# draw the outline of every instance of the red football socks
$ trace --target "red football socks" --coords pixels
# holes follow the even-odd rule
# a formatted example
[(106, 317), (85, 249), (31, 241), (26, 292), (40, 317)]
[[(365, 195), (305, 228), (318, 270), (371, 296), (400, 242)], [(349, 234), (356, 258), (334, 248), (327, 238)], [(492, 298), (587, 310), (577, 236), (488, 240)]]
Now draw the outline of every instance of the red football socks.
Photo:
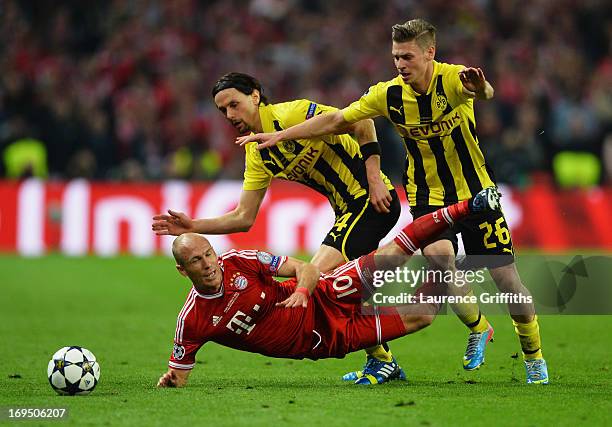
[(418, 218), (402, 230), (394, 240), (402, 249), (406, 254), (411, 255), (419, 249), (424, 242), (449, 228), (456, 221), (465, 217), (470, 214), (469, 205), (469, 201), (466, 200), (444, 208), (439, 209), (436, 211)]

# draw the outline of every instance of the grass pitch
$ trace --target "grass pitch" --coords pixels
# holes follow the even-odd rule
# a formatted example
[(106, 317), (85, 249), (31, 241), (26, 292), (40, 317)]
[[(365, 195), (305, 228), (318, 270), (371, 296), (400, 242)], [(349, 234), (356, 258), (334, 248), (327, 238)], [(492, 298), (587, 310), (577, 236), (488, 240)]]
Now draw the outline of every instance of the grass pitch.
[[(7, 407), (68, 407), (69, 417), (55, 425), (205, 425), (226, 426), (291, 425), (421, 425), (600, 425), (610, 423), (608, 414), (612, 413), (610, 358), (612, 316), (542, 316), (540, 320), (544, 352), (551, 376), (550, 386), (525, 386), (522, 360), (516, 355), (520, 348), (508, 316), (491, 316), (496, 331), (495, 340), (488, 349), (486, 365), (477, 372), (465, 373), (460, 366), (467, 335), (465, 327), (453, 316), (440, 316), (429, 329), (391, 343), (391, 348), (410, 380), (372, 387), (360, 387), (340, 382), (340, 375), (363, 365), (364, 353), (356, 353), (339, 360), (301, 361), (274, 359), (223, 348), (209, 342), (200, 351), (197, 364), (186, 389), (155, 389), (155, 382), (166, 369), (177, 315), (190, 285), (174, 271), (172, 262), (166, 258), (68, 258), (57, 256), (32, 259), (4, 256), (0, 258), (0, 341), (2, 345), (0, 369), (0, 402), (5, 418)], [(101, 380), (93, 394), (79, 397), (57, 396), (46, 379), (47, 362), (55, 351), (65, 345), (81, 345), (93, 351), (101, 364)], [(51, 421), (32, 421), (37, 425), (48, 425)]]

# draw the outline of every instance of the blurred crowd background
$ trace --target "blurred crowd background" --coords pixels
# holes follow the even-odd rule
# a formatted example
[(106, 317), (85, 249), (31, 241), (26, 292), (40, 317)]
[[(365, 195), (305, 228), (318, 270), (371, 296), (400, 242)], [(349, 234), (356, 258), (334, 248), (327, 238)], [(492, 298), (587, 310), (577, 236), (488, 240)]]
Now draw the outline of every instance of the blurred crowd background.
[[(437, 60), (481, 67), (497, 91), (494, 100), (476, 103), (477, 127), (483, 150), (499, 181), (521, 187), (537, 180), (548, 180), (563, 187), (600, 185), (612, 180), (612, 8), (608, 0), (387, 0), (272, 0), (168, 1), (154, 0), (72, 1), (2, 0), (0, 4), (0, 176), (15, 178), (31, 175), (62, 179), (81, 177), (106, 180), (213, 179), (242, 177), (244, 154), (233, 143), (236, 134), (214, 106), (210, 93), (213, 84), (224, 72), (241, 71), (258, 77), (272, 103), (304, 97), (341, 108), (359, 97), (370, 85), (396, 76), (390, 51), (391, 25), (421, 16), (438, 27)], [(383, 168), (399, 184), (404, 166), (403, 143), (385, 120), (376, 119), (383, 150)]]

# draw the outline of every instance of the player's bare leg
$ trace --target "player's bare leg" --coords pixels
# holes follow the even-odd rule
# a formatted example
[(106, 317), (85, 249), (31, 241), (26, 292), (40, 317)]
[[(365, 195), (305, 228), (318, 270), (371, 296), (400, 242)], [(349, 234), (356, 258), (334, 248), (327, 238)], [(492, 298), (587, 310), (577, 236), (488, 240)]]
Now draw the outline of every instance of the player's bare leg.
[[(430, 268), (444, 272), (453, 272), (452, 277), (455, 277), (456, 269), (455, 262), (456, 258), (454, 248), (450, 240), (445, 239), (436, 241), (423, 248), (423, 254), (427, 259)], [(477, 303), (454, 303), (449, 305), (462, 322), (469, 328), (472, 334), (481, 334), (491, 329), (489, 339), (492, 339), (492, 330), (486, 318), (480, 311)], [(447, 291), (449, 295), (465, 297), (473, 295), (473, 291), (469, 285), (459, 286), (450, 282)], [(464, 368), (468, 370), (476, 369), (485, 360), (483, 359), (475, 364), (469, 362), (476, 362), (472, 359), (468, 360), (464, 359)]]
[[(473, 213), (481, 212), (487, 210), (499, 210), (499, 194), (494, 187), (488, 187), (478, 193), (473, 197), (468, 200), (462, 201), (447, 207), (443, 207), (432, 213), (419, 217), (402, 230), (393, 241), (375, 251), (373, 256), (386, 255), (392, 255), (394, 260), (397, 258), (398, 262), (407, 262), (416, 251), (423, 246), (424, 242), (441, 233), (450, 227), (457, 221), (466, 217)], [(401, 264), (392, 266), (394, 267), (401, 266)]]
[[(321, 245), (311, 260), (311, 263), (315, 265), (323, 272), (331, 271), (346, 261), (340, 251), (333, 247), (325, 245)], [(393, 363), (397, 364), (394, 359), (392, 354), (387, 344), (383, 343), (384, 344), (371, 347), (364, 350), (368, 356), (368, 359), (373, 358), (389, 364)], [(342, 379), (346, 381), (354, 381), (363, 376), (363, 370), (361, 371), (355, 371), (344, 375)], [(399, 368), (400, 372), (399, 377), (405, 377), (403, 370)]]
[[(523, 303), (521, 304), (509, 304), (508, 306), (516, 332), (519, 338), (522, 350), (527, 376), (527, 384), (548, 384), (548, 375), (546, 362), (543, 357), (541, 349), (541, 341), (538, 321), (533, 303)], [(523, 284), (514, 263), (505, 266), (489, 269), (489, 271), (499, 290), (505, 293), (521, 294), (526, 296), (531, 294)]]
[[(458, 317), (470, 330), (467, 347), (463, 359), (463, 368), (470, 371), (477, 369), (484, 363), (486, 346), (488, 342), (493, 340), (493, 329), (486, 318), (480, 311), (477, 303), (462, 302), (464, 303), (457, 303), (449, 304), (452, 309)], [(455, 261), (455, 254), (453, 246), (450, 240), (443, 239), (434, 242), (423, 248), (423, 253), (427, 259), (430, 268), (434, 270), (456, 272)], [(454, 296), (464, 296), (473, 295), (470, 285), (461, 286), (457, 286), (452, 282), (447, 289), (448, 294)]]
[(325, 245), (321, 245), (314, 255), (310, 262), (315, 265), (319, 268), (321, 272), (328, 272), (334, 269), (340, 265), (346, 262), (341, 252), (335, 248), (330, 246)]
[[(422, 246), (424, 242), (446, 230), (455, 222), (475, 212), (499, 209), (499, 194), (495, 188), (486, 188), (469, 200), (460, 202), (451, 206), (439, 209), (432, 213), (418, 218), (402, 230), (392, 242), (361, 258), (361, 267), (364, 272), (365, 277), (373, 277), (373, 272), (377, 270), (390, 270), (404, 265), (417, 250)], [(439, 307), (433, 305), (429, 307), (419, 304), (419, 308), (415, 312), (415, 307), (405, 307), (405, 311), (400, 315), (408, 334), (428, 326), (432, 322)], [(356, 384), (378, 384), (386, 381), (390, 374), (384, 371), (376, 361), (368, 358), (362, 377), (356, 380)]]

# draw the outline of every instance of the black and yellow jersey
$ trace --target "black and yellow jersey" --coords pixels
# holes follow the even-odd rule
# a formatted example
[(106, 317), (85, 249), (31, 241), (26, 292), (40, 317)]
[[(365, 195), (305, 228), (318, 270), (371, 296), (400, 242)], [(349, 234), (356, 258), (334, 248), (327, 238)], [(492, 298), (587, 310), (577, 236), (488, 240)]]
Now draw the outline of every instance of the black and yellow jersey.
[[(268, 187), (273, 177), (298, 182), (312, 188), (327, 197), (336, 213), (345, 213), (354, 201), (368, 195), (368, 186), (365, 167), (357, 141), (347, 134), (341, 135), (328, 135), (311, 139), (285, 141), (275, 146), (257, 150), (257, 142), (247, 143), (243, 190), (256, 190)], [(264, 132), (273, 132), (288, 128), (324, 112), (337, 111), (336, 108), (318, 104), (307, 100), (298, 100), (289, 102), (276, 104), (260, 105), (259, 112)], [(394, 187), (381, 171), (382, 179), (390, 190)]]
[(463, 93), (463, 87), (458, 74), (465, 66), (434, 62), (432, 79), (426, 94), (418, 94), (399, 76), (392, 80), (374, 85), (357, 101), (342, 110), (345, 120), (352, 123), (367, 118), (384, 115), (392, 122), (405, 143), (407, 152), (404, 182), (410, 205), (447, 205), (469, 198), (485, 187), (494, 185), (494, 179), (487, 166), (477, 138), (473, 104), (473, 100)]

